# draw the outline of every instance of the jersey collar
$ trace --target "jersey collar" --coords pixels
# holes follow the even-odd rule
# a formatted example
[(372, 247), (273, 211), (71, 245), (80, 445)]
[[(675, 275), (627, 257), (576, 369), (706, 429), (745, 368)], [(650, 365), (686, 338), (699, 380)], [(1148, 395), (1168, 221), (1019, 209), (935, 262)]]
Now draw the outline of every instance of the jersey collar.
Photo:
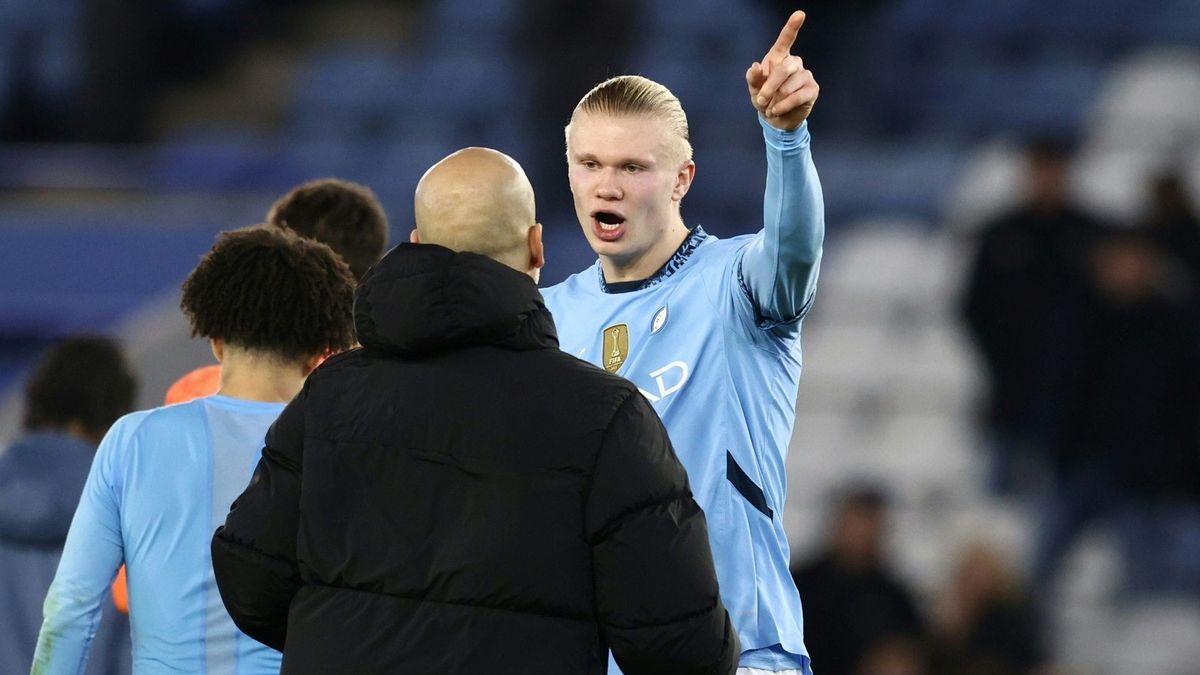
[(642, 290), (660, 283), (683, 267), (693, 253), (710, 235), (704, 231), (702, 227), (698, 226), (691, 230), (669, 260), (662, 267), (646, 279), (611, 283), (605, 281), (602, 267), (598, 262), (596, 266), (597, 275), (602, 292), (612, 294), (624, 293)]

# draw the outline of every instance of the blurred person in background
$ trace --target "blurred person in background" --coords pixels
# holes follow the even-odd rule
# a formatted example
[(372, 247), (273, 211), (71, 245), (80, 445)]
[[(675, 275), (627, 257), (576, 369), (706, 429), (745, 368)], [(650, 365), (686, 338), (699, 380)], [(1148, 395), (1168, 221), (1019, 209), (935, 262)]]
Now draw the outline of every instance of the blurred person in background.
[(1100, 222), (1070, 200), (1067, 187), (1071, 156), (1065, 146), (1052, 141), (1038, 141), (1028, 148), (1028, 180), (1023, 204), (984, 226), (962, 304), (965, 321), (986, 365), (990, 388), (986, 427), (992, 464), (988, 485), (996, 495), (1032, 495), (1044, 486), (1050, 449), (1057, 441), (1072, 359), (1070, 349), (1081, 322), (1086, 296), (1087, 250), (1103, 229)]
[[(331, 178), (316, 180), (297, 186), (273, 204), (267, 215), (267, 223), (279, 227), (285, 227), (302, 236), (326, 244), (347, 263), (356, 281), (362, 278), (369, 267), (380, 259), (388, 243), (388, 223), (384, 209), (370, 188), (353, 182)], [(183, 402), (215, 393), (219, 387), (220, 365), (211, 365), (199, 368), (183, 376), (168, 389), (165, 399), (166, 404)]]
[(348, 265), (355, 280), (360, 280), (371, 266), (381, 258), (388, 242), (388, 222), (384, 209), (371, 189), (358, 183), (339, 179), (327, 178), (305, 183), (294, 188), (274, 203), (268, 212), (267, 223), (279, 227), (285, 227), (304, 237), (327, 245)]
[(956, 569), (935, 616), (932, 647), (935, 672), (945, 675), (1022, 675), (1041, 671), (1045, 667), (1046, 651), (1041, 638), (1043, 634), (1034, 606), (1004, 555), (989, 545), (973, 542), (962, 549)]
[(1035, 581), (1041, 589), (1050, 583), (1061, 558), (1088, 524), (1100, 520), (1115, 528), (1127, 572), (1124, 590), (1129, 596), (1187, 592), (1200, 598), (1200, 518), (1196, 512), (1200, 499), (1200, 337), (1191, 299), (1182, 296), (1166, 283), (1167, 262), (1150, 233), (1142, 230), (1113, 231), (1090, 250), (1091, 290), (1087, 317), (1076, 346), (1079, 362), (1071, 385), (1064, 438), (1057, 455), (1055, 482), (1047, 504), (1042, 508), (1033, 567)]
[(1150, 209), (1143, 222), (1145, 227), (1159, 244), (1162, 251), (1182, 267), (1187, 276), (1187, 284), (1195, 296), (1200, 297), (1200, 218), (1181, 175), (1176, 172), (1165, 172), (1154, 177), (1149, 187)]
[(264, 225), (223, 233), (184, 283), (181, 304), (195, 335), (207, 338), (222, 368), (219, 393), (192, 402), (133, 413), (118, 419), (100, 444), (66, 540), (63, 556), (45, 600), (45, 618), (37, 643), (33, 671), (42, 674), (78, 674), (87, 661), (92, 628), (108, 587), (123, 562), (127, 567), (134, 667), (136, 671), (278, 673), (280, 654), (239, 633), (221, 603), (213, 575), (208, 543), (231, 503), (248, 482), (267, 429), (327, 351), (345, 349), (354, 341), (351, 320), (353, 281), (348, 267), (328, 247), (277, 227)]
[(792, 567), (792, 574), (808, 613), (821, 619), (808, 625), (805, 642), (817, 655), (815, 662), (816, 672), (853, 673), (870, 646), (882, 639), (903, 636), (918, 640), (924, 633), (924, 624), (911, 590), (896, 577), (886, 554), (886, 537), (888, 529), (888, 505), (884, 493), (873, 485), (848, 488), (837, 501), (825, 547), (815, 558)]
[(212, 542), (214, 568), (227, 608), (247, 633), (284, 652), (284, 673), (541, 673), (557, 675), (604, 673), (609, 650), (629, 673), (730, 674), (738, 656), (737, 639), (720, 597), (704, 520), (665, 431), (650, 405), (632, 384), (563, 353), (535, 283), (545, 259), (532, 188), (518, 163), (493, 149), (466, 148), (438, 162), (421, 179), (414, 198), (416, 231), (372, 269), (356, 292), (355, 319), (362, 348), (329, 358), (272, 426), (253, 482), (237, 500)]
[[(929, 668), (926, 650), (921, 640), (909, 635), (892, 635), (877, 639), (867, 648), (857, 667), (851, 672), (855, 675), (928, 675), (932, 672)], [(838, 672), (831, 669), (829, 673)]]
[(677, 98), (663, 85), (638, 76), (621, 76), (601, 82), (580, 100), (566, 129), (568, 176), (579, 224), (598, 261), (542, 293), (556, 321), (563, 350), (629, 379), (643, 391), (670, 432), (707, 518), (723, 598), (741, 639), (740, 669), (810, 674), (809, 657), (804, 641), (801, 601), (788, 570), (788, 543), (782, 520), (787, 489), (785, 459), (794, 424), (801, 365), (801, 322), (813, 305), (824, 238), (824, 201), (811, 153), (807, 121), (820, 87), (801, 59), (791, 53), (806, 14), (793, 12), (762, 61), (751, 64), (745, 75), (747, 91), (762, 130), (767, 167), (762, 226), (758, 233), (722, 240), (684, 224), (680, 207), (696, 175), (686, 116)]
[[(106, 338), (81, 336), (60, 341), (40, 359), (25, 387), (24, 435), (0, 454), (0, 598), (0, 673), (27, 673), (31, 668), (46, 595), (63, 550), (69, 527), (99, 442), (114, 421), (132, 409), (138, 383), (118, 344)], [(97, 656), (86, 673), (102, 674), (129, 672), (128, 652), (129, 644), (128, 623), (108, 607), (97, 630)]]

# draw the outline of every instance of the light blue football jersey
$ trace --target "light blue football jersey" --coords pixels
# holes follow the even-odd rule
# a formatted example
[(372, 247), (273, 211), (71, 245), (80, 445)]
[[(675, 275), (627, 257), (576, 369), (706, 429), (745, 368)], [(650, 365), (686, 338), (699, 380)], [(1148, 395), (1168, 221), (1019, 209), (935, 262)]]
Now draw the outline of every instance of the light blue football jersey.
[(225, 610), (215, 582), (210, 553), (211, 535), (224, 520), (232, 503), (247, 486), (260, 457), (266, 432), (285, 404), (253, 402), (216, 395), (189, 402), (126, 415), (113, 425), (99, 447), (68, 535), (61, 562), (44, 604), (44, 619), (34, 660), (34, 673), (79, 673), (85, 660), (106, 590), (123, 562), (127, 568), (135, 673), (278, 674), (282, 655), (239, 632)]
[(741, 641), (743, 667), (809, 670), (800, 599), (789, 571), (789, 547), (782, 521), (786, 491), (785, 458), (795, 419), (795, 405), (801, 371), (800, 324), (814, 297), (824, 231), (824, 215), (819, 183), (808, 148), (807, 124), (794, 132), (782, 132), (763, 124), (768, 170), (763, 231), (722, 241), (695, 227), (669, 262), (649, 280), (607, 285), (599, 263), (542, 292), (554, 316), (562, 350), (623, 376), (635, 383), (658, 412), (689, 475), (695, 498), (705, 511), (722, 597)]

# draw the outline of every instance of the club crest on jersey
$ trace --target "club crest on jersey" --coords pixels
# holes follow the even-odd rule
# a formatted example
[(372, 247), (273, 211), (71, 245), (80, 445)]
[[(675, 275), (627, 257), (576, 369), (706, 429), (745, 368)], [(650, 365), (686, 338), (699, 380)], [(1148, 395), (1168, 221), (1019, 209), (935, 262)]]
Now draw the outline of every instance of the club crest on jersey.
[(652, 321), (651, 334), (655, 334), (661, 330), (664, 327), (668, 317), (668, 307), (665, 305), (657, 311), (654, 316)]
[(626, 360), (628, 356), (629, 346), (628, 328), (626, 324), (616, 324), (603, 329), (602, 354), (604, 368), (611, 373), (617, 372)]

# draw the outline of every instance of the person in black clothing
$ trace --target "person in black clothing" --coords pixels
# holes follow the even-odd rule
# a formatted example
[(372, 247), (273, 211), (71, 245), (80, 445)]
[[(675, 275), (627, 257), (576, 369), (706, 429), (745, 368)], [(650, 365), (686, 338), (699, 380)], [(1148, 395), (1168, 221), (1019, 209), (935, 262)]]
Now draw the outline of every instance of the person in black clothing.
[(820, 659), (813, 664), (816, 672), (852, 673), (870, 647), (885, 638), (916, 637), (923, 633), (923, 624), (910, 591), (888, 570), (883, 548), (887, 506), (884, 495), (872, 486), (849, 489), (839, 500), (827, 548), (812, 561), (793, 567), (793, 578), (804, 600), (806, 613), (822, 618), (806, 626), (805, 642)]
[(309, 379), (269, 432), (256, 474), (212, 540), (213, 562), (221, 595), (236, 624), (250, 636), (284, 652), (282, 673), (605, 673), (609, 648), (625, 673), (733, 673), (740, 647), (720, 597), (703, 514), (692, 498), (687, 477), (655, 412), (632, 384), (559, 351), (553, 322), (534, 283), (543, 262), (540, 225), (534, 222), (533, 191), (518, 164), (496, 151), (471, 147), (453, 154), (427, 171), (416, 190), (414, 243), (399, 245), (368, 273), (356, 292), (355, 320), (361, 347), (328, 359)]
[(964, 547), (950, 584), (949, 592), (938, 615), (931, 646), (935, 672), (945, 675), (1020, 675), (1044, 671), (1047, 655), (1035, 607), (1003, 555), (989, 543), (973, 542)]
[(1170, 255), (1180, 266), (1186, 278), (1186, 285), (1195, 293), (1200, 292), (1200, 219), (1193, 206), (1182, 176), (1174, 172), (1167, 172), (1154, 177), (1150, 186), (1151, 205), (1145, 221), (1145, 225), (1160, 247)]
[(1198, 539), (1171, 533), (1178, 521), (1195, 531), (1199, 524), (1175, 516), (1195, 512), (1200, 501), (1200, 336), (1192, 309), (1193, 301), (1165, 284), (1165, 259), (1148, 232), (1133, 230), (1110, 233), (1092, 252), (1093, 288), (1087, 321), (1078, 341), (1079, 366), (1072, 384), (1063, 439), (1057, 453), (1055, 489), (1042, 514), (1034, 561), (1035, 581), (1042, 585), (1052, 577), (1058, 562), (1086, 525), (1100, 518), (1115, 528), (1126, 566), (1125, 592), (1131, 596), (1200, 588), (1200, 551), (1182, 549), (1183, 542)]
[(1041, 141), (1030, 147), (1030, 184), (1025, 204), (985, 226), (969, 279), (963, 305), (964, 318), (986, 364), (991, 387), (987, 424), (993, 464), (989, 485), (996, 494), (1028, 493), (1041, 484), (1050, 449), (1061, 430), (1061, 412), (1073, 362), (1070, 347), (1082, 321), (1081, 311), (1086, 293), (1086, 252), (1102, 230), (1101, 222), (1070, 203), (1067, 193), (1068, 154), (1062, 146)]

